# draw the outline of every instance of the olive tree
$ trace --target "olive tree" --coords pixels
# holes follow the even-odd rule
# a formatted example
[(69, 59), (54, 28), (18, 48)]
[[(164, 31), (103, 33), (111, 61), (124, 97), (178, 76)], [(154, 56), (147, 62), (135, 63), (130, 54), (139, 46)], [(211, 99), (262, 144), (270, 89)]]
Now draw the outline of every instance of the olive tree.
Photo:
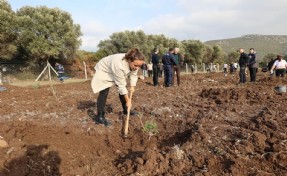
[(0, 59), (10, 60), (16, 54), (17, 50), (17, 45), (16, 47), (17, 41), (17, 37), (16, 24), (17, 20), (15, 14), (12, 10), (11, 7), (8, 2), (4, 0), (0, 0)]
[(240, 54), (239, 53), (234, 51), (234, 52), (229, 53), (226, 60), (227, 63), (238, 62)]
[(19, 19), (19, 49), (22, 58), (29, 60), (33, 62), (41, 61), (46, 61), (50, 59), (71, 59), (74, 55), (76, 51), (79, 47), (81, 43), (79, 37), (81, 36), (80, 25), (74, 24), (70, 14), (57, 8), (49, 8), (45, 6), (33, 7), (26, 6), (19, 9), (16, 13)]
[(117, 32), (112, 34), (109, 39), (101, 41), (100, 42), (98, 46), (99, 49), (97, 53), (101, 53), (99, 55), (103, 56), (103, 52), (107, 55), (118, 53), (123, 53), (127, 52), (130, 48), (135, 48), (133, 47), (139, 48), (142, 53), (146, 56), (146, 58), (150, 59), (150, 57), (154, 48), (158, 48), (161, 52), (158, 54), (162, 54), (168, 51), (168, 48), (173, 47), (180, 47), (182, 46), (180, 42), (175, 39), (171, 39), (166, 37), (163, 35), (146, 35), (143, 31), (139, 30), (140, 31), (131, 31)]
[(216, 45), (213, 46), (213, 51), (212, 56), (210, 62), (213, 63), (223, 63), (225, 58), (224, 52), (223, 51), (220, 46)]
[(185, 49), (187, 57), (193, 58), (191, 59), (196, 63), (201, 63), (203, 62), (204, 50), (205, 46), (201, 41), (197, 40), (185, 40), (183, 41), (182, 42), (182, 43)]
[(269, 53), (265, 55), (264, 54), (262, 61), (260, 62), (260, 66), (266, 66), (268, 62), (270, 62), (271, 59), (275, 59), (277, 55), (274, 53)]

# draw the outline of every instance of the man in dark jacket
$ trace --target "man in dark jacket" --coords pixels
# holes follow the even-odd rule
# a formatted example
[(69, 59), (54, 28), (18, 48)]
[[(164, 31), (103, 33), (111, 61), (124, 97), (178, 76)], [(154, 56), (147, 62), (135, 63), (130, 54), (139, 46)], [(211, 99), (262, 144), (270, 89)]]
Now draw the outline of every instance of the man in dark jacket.
[(180, 69), (181, 59), (181, 55), (177, 52), (179, 52), (179, 48), (174, 48), (174, 54), (173, 54), (175, 61), (175, 65), (173, 67), (173, 79), (172, 84), (174, 84), (175, 74), (177, 78), (177, 84), (179, 87), (180, 83)]
[(251, 82), (255, 82), (256, 80), (256, 68), (257, 70), (256, 65), (256, 53), (254, 49), (255, 48), (250, 48), (248, 56), (249, 60), (248, 58), (248, 65), (247, 63), (249, 70), (250, 76), (250, 80)]
[(246, 76), (245, 71), (247, 66), (248, 60), (249, 59), (247, 54), (245, 52), (244, 54), (244, 49), (240, 48), (239, 50), (240, 56), (239, 60), (240, 72), (239, 71), (240, 82), (238, 83), (245, 83), (246, 81)]
[(162, 62), (164, 66), (164, 80), (165, 80), (164, 82), (166, 87), (170, 87), (172, 83), (172, 68), (175, 64), (175, 60), (173, 55), (174, 51), (174, 49), (172, 48), (170, 48), (168, 53), (164, 54), (162, 58)]
[(153, 52), (152, 57), (153, 73), (153, 82), (154, 86), (158, 86), (158, 82), (159, 70), (159, 57), (158, 53), (159, 51), (156, 47), (154, 50), (154, 54)]

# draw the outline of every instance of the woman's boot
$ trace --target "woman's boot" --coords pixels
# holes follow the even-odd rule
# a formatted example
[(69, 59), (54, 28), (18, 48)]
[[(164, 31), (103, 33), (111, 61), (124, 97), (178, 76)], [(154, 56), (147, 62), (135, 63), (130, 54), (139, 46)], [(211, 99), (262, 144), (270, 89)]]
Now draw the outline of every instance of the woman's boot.
[(98, 113), (95, 119), (96, 124), (104, 124), (106, 127), (111, 125), (111, 121), (110, 123), (105, 117), (105, 112), (98, 112)]

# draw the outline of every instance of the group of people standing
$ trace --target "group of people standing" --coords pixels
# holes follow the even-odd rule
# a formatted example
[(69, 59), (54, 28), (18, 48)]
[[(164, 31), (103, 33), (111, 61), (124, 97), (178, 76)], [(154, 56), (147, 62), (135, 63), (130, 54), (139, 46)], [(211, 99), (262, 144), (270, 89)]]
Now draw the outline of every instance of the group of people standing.
[[(237, 68), (239, 64), (239, 83), (245, 83), (246, 81), (247, 70), (249, 70), (250, 78), (250, 82), (255, 82), (256, 80), (256, 75), (258, 67), (258, 64), (256, 58), (256, 52), (254, 48), (250, 48), (248, 54), (244, 52), (244, 50), (245, 49), (241, 48), (238, 50), (240, 55), (239, 58), (238, 63), (237, 62), (233, 63), (230, 63), (229, 68), (230, 68), (230, 72), (231, 74), (237, 71)], [(227, 73), (228, 65), (229, 64), (224, 64), (223, 66), (223, 70), (225, 74)]]
[(245, 83), (246, 81), (246, 69), (250, 70), (249, 71), (250, 77), (250, 82), (255, 82), (256, 80), (256, 76), (258, 65), (256, 58), (256, 52), (254, 48), (250, 48), (249, 50), (249, 54), (247, 54), (245, 53), (243, 48), (240, 48), (239, 51), (240, 55), (239, 60), (239, 68), (240, 66), (239, 76), (240, 80), (239, 83)]
[[(249, 53), (249, 54), (244, 53), (244, 51), (241, 47), (239, 50), (240, 54), (239, 62), (240, 70), (239, 75), (240, 79), (240, 83), (245, 83), (246, 81), (246, 69), (248, 68), (250, 76), (250, 80), (251, 82), (255, 82), (256, 80), (256, 75), (258, 68), (258, 66), (256, 58), (256, 50), (255, 52), (254, 48), (250, 48)], [(286, 60), (282, 59), (282, 57), (281, 55), (277, 55), (277, 57), (275, 60), (273, 59), (268, 63), (267, 67), (270, 72), (271, 75), (273, 75), (275, 69), (275, 73), (276, 77), (280, 77), (278, 76), (284, 77), (285, 73), (286, 75), (287, 64)]]
[[(182, 61), (181, 55), (179, 53), (179, 48), (170, 48), (169, 51), (162, 56), (161, 61), (163, 66), (164, 76), (164, 86), (167, 87), (171, 87), (173, 84), (174, 86), (175, 75), (177, 79), (177, 84), (179, 87), (180, 83), (180, 65)], [(154, 86), (158, 86), (159, 85), (158, 78), (160, 74), (159, 73), (161, 70), (160, 60), (159, 51), (157, 48), (155, 48), (152, 55), (151, 60), (153, 72), (153, 84)]]
[[(149, 64), (144, 63), (141, 67), (142, 73), (142, 77), (143, 75), (142, 79), (145, 79), (147, 77), (153, 77), (154, 73), (153, 75), (153, 66), (152, 62), (147, 63)], [(162, 77), (163, 71), (163, 65), (161, 62), (159, 65), (158, 73), (158, 77)]]
[(238, 67), (238, 63), (236, 62), (232, 63), (234, 62), (231, 63), (228, 65), (226, 62), (223, 66), (223, 70), (225, 74), (228, 72), (228, 66), (229, 68), (229, 70), (231, 74), (235, 73), (236, 72)]
[[(129, 93), (134, 93), (138, 78), (137, 74), (139, 70), (145, 62), (145, 57), (136, 47), (125, 53), (121, 53), (108, 56), (101, 59), (95, 66), (95, 74), (92, 80), (91, 85), (94, 93), (99, 93), (97, 100), (97, 114), (93, 119), (96, 124), (102, 124), (106, 126), (110, 126), (111, 122), (105, 118), (105, 109), (107, 97), (111, 86), (116, 85), (119, 93), (119, 98), (123, 109), (122, 113), (127, 114), (129, 109), (132, 107), (131, 98), (129, 97)], [(167, 87), (173, 86), (175, 74), (177, 78), (177, 85), (180, 86), (180, 66), (182, 62), (181, 56), (179, 53), (179, 48), (170, 48), (168, 52), (161, 57), (161, 61), (163, 65), (164, 75), (164, 85)], [(242, 48), (239, 49), (240, 55), (239, 60), (240, 72), (239, 70), (240, 83), (246, 83), (246, 69), (249, 68), (251, 82), (255, 82), (257, 69), (256, 53), (253, 47), (249, 49), (249, 54), (246, 54)], [(160, 69), (160, 61), (159, 50), (155, 47), (151, 59), (154, 86), (158, 86), (158, 73)], [(280, 57), (279, 56), (270, 69), (271, 74), (275, 68), (276, 70), (276, 76), (280, 74), (284, 76), (287, 66), (287, 62)], [(136, 115), (136, 111), (129, 111), (130, 115)], [(127, 85), (127, 79), (128, 77), (130, 86)]]

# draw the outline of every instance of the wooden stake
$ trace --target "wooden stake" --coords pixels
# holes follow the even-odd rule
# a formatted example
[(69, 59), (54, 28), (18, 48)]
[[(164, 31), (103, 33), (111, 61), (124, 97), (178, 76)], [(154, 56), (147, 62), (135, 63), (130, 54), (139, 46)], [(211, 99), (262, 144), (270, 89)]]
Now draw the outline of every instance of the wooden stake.
[(35, 81), (38, 81), (40, 78), (48, 68), (48, 75), (51, 82), (51, 70), (50, 70), (51, 68), (58, 77), (58, 74), (56, 70), (52, 67), (48, 61), (47, 60), (47, 65), (43, 70), (40, 75), (39, 75)]
[[(129, 119), (131, 107), (128, 107), (127, 112), (127, 117), (125, 122), (124, 133), (124, 137), (127, 137), (128, 135), (129, 121)], [(130, 97), (130, 103), (132, 99), (132, 94), (133, 94), (131, 91), (130, 95), (129, 99)]]
[(85, 62), (83, 60), (85, 74), (85, 79), (87, 80), (88, 79), (87, 76), (87, 67)]

